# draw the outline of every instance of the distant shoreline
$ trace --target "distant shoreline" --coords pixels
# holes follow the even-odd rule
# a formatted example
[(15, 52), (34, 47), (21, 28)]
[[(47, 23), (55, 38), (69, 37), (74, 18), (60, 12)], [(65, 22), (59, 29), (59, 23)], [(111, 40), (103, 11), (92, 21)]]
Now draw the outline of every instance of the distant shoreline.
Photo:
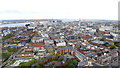
[(114, 20), (100, 19), (10, 19), (6, 20), (0, 20), (1, 24), (3, 22), (16, 22), (14, 23), (19, 22), (19, 23), (22, 22), (22, 23), (27, 21), (28, 22), (36, 22), (45, 21), (56, 20), (60, 20), (64, 22), (77, 21), (81, 20), (84, 21), (90, 21), (99, 22), (97, 21), (102, 22), (118, 22), (118, 20)]
[(29, 23), (6, 23), (4, 24), (0, 24), (0, 27), (10, 27), (21, 26), (25, 26), (25, 24), (31, 24)]

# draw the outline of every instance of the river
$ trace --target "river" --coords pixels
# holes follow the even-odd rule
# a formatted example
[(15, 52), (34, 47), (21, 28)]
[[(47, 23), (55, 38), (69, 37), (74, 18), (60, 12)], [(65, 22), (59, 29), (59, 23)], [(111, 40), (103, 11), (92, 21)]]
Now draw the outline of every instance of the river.
[(8, 24), (0, 24), (0, 27), (10, 27), (21, 26), (25, 26), (25, 24), (31, 24), (29, 23), (10, 23)]

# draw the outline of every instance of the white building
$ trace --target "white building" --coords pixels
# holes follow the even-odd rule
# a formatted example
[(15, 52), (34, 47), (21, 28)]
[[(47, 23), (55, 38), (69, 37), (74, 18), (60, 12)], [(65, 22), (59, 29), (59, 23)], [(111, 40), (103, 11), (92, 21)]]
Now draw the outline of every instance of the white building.
[(56, 45), (57, 46), (66, 46), (66, 42), (62, 39), (55, 39)]
[(54, 41), (52, 40), (44, 40), (45, 45), (52, 44), (54, 44)]
[(101, 26), (99, 29), (100, 31), (111, 30), (114, 28), (111, 26)]

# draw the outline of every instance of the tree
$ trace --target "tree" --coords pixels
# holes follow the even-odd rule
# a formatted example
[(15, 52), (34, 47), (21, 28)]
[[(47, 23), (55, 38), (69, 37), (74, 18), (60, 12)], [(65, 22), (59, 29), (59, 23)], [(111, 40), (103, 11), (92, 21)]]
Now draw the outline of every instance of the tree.
[(78, 63), (78, 61), (77, 60), (73, 60), (73, 63)]
[(10, 34), (8, 34), (10, 35), (3, 36), (2, 40), (5, 40), (16, 35)]
[(104, 41), (103, 37), (101, 40), (100, 38), (100, 41)]
[(10, 52), (14, 52), (18, 51), (17, 47), (9, 47), (6, 49)]
[(24, 63), (22, 63), (18, 66), (15, 68), (24, 68), (22, 67), (30, 68), (30, 66), (38, 61), (39, 60), (34, 60)]
[(52, 59), (53, 60), (54, 60), (58, 57), (53, 56)]
[(20, 66), (15, 66), (17, 67), (13, 67), (16, 68), (23, 68)]
[(0, 58), (2, 58), (2, 53), (0, 53)]
[(56, 60), (61, 61), (64, 59), (61, 57), (60, 57)]
[(12, 55), (9, 53), (2, 53), (2, 58), (5, 58), (6, 59), (10, 57)]
[(56, 63), (52, 62), (51, 61), (50, 66), (54, 66), (54, 64)]
[(114, 45), (119, 46), (120, 42), (114, 42)]
[(77, 63), (77, 60), (71, 60), (69, 59), (67, 63), (65, 68), (74, 68), (74, 64), (72, 63)]
[(38, 64), (42, 65), (45, 63), (41, 62)]
[(96, 55), (101, 56), (101, 54), (99, 53)]
[(112, 45), (111, 44), (110, 49), (113, 49), (117, 47), (118, 46)]
[(35, 68), (41, 68), (43, 67), (39, 64), (37, 64)]
[(67, 64), (66, 64), (65, 68), (74, 68), (74, 66), (72, 62), (72, 60), (68, 60)]
[(57, 56), (61, 56), (61, 54), (54, 54)]

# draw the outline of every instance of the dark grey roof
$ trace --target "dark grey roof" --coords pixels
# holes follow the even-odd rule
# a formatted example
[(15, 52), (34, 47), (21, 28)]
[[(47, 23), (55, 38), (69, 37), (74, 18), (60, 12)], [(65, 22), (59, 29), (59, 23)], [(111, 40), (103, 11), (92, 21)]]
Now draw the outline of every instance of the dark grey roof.
[(63, 47), (65, 48), (61, 48), (55, 51), (58, 51), (56, 52), (66, 49), (71, 49), (68, 47)]
[(78, 66), (82, 66), (86, 61), (87, 63), (87, 60), (84, 60), (80, 62), (79, 61)]
[(86, 56), (76, 50), (72, 48), (73, 51), (81, 56), (81, 57), (86, 58)]

